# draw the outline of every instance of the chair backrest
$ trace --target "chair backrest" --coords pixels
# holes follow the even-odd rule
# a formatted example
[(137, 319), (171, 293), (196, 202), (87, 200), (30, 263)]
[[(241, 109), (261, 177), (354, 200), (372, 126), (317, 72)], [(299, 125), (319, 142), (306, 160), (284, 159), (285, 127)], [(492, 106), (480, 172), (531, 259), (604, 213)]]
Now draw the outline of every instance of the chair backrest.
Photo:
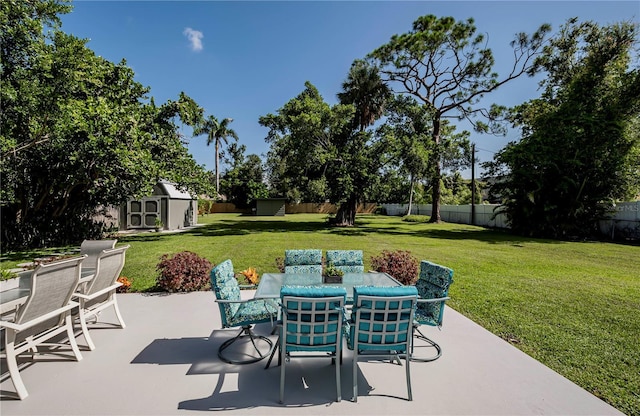
[[(211, 285), (213, 291), (217, 299), (222, 300), (241, 300), (240, 288), (233, 269), (232, 261), (229, 259), (220, 263), (213, 268), (210, 275)], [(229, 319), (235, 315), (239, 307), (239, 303), (218, 303), (220, 309), (222, 324), (224, 328), (229, 327)]]
[(342, 340), (342, 325), (344, 314), (343, 310), (346, 299), (346, 289), (338, 287), (309, 287), (283, 286), (281, 290), (281, 296), (283, 331), (283, 345), (286, 351), (323, 351), (334, 352), (338, 351)]
[(31, 281), (30, 294), (26, 301), (19, 309), (16, 315), (15, 322), (19, 324), (25, 323), (59, 309), (67, 305), (78, 284), (81, 274), (81, 265), (85, 256), (76, 257), (39, 265), (35, 268), (31, 277)]
[(413, 318), (418, 294), (415, 286), (377, 287), (361, 287), (354, 287), (354, 303), (349, 343), (356, 351), (394, 351), (398, 353), (407, 353), (410, 349), (413, 325)]
[(112, 239), (110, 240), (85, 240), (81, 243), (80, 250), (80, 255), (86, 254), (87, 256), (83, 263), (83, 268), (88, 268), (95, 269), (97, 266), (97, 259), (100, 254), (103, 250), (115, 248), (116, 242), (117, 244), (117, 239)]
[(127, 245), (119, 248), (104, 250), (98, 255), (96, 265), (96, 270), (94, 278), (89, 282), (85, 294), (91, 295), (115, 284), (125, 264), (125, 256), (126, 250), (131, 246)]
[[(449, 288), (453, 281), (453, 270), (448, 268), (422, 259), (420, 266), (420, 272), (418, 281), (416, 283), (416, 288), (421, 299), (434, 299), (447, 297)], [(445, 302), (438, 302), (434, 303), (418, 303), (418, 313), (420, 320), (433, 325), (441, 326), (442, 325)]]
[(363, 251), (361, 250), (327, 250), (326, 255), (327, 265), (331, 265), (340, 270), (346, 273), (360, 273), (364, 272)]
[(319, 249), (295, 249), (293, 250), (285, 250), (285, 257), (284, 261), (285, 269), (285, 273), (314, 274), (322, 274), (322, 251)]

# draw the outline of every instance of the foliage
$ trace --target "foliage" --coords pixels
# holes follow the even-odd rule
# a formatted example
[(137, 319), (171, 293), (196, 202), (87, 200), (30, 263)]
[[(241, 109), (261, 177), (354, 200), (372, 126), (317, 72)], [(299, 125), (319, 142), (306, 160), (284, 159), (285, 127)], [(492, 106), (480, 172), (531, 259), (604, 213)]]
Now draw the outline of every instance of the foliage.
[(414, 285), (418, 277), (419, 260), (409, 252), (408, 250), (394, 250), (396, 251), (383, 250), (379, 256), (375, 256), (371, 258), (371, 265), (374, 270), (387, 273), (404, 285)]
[(345, 273), (340, 269), (332, 265), (328, 265), (324, 268), (323, 273), (324, 276), (337, 277), (342, 277)]
[(259, 282), (259, 275), (257, 272), (256, 268), (251, 267), (247, 269), (242, 271), (241, 270), (241, 274), (247, 279), (249, 283), (253, 285), (257, 285)]
[(213, 265), (207, 260), (190, 251), (184, 251), (174, 254), (172, 257), (167, 254), (162, 255), (156, 269), (160, 273), (156, 280), (157, 286), (169, 292), (186, 292), (203, 290), (208, 288), (210, 284), (210, 275)]
[[(453, 17), (438, 18), (432, 15), (418, 17), (413, 24), (412, 31), (399, 35), (393, 35), (389, 42), (370, 53), (369, 57), (380, 66), (384, 79), (401, 93), (411, 95), (418, 99), (432, 118), (431, 140), (433, 144), (430, 167), (433, 211), (431, 221), (440, 222), (440, 204), (442, 157), (444, 150), (441, 145), (443, 118), (448, 117), (466, 118), (481, 132), (500, 132), (499, 117), (504, 109), (497, 106), (488, 109), (477, 106), (482, 97), (509, 81), (527, 72), (531, 72), (533, 59), (543, 44), (548, 25), (544, 25), (530, 37), (523, 33), (517, 34), (512, 44), (514, 51), (514, 63), (509, 74), (501, 79), (492, 70), (494, 59), (491, 50), (486, 47), (486, 41), (483, 35), (475, 35), (476, 29), (473, 19), (456, 22)], [(476, 120), (479, 115), (488, 120), (489, 124)]]
[(406, 222), (419, 223), (426, 223), (429, 221), (430, 217), (425, 215), (407, 215), (402, 218), (402, 220)]
[(542, 84), (544, 88), (542, 96), (515, 108), (512, 117), (514, 124), (522, 128), (522, 140), (509, 144), (496, 155), (493, 162), (486, 164), (488, 174), (498, 179), (492, 190), (502, 197), (504, 210), (513, 231), (520, 234), (566, 238), (590, 236), (597, 233), (599, 221), (613, 202), (637, 195), (640, 190), (640, 135), (637, 128), (640, 111), (640, 73), (637, 67), (631, 67), (633, 50), (638, 44), (638, 26), (626, 22), (603, 27), (590, 22), (579, 24), (572, 18), (551, 41), (536, 63), (549, 74)]
[(126, 293), (130, 291), (131, 286), (132, 282), (126, 277), (125, 276), (121, 276), (116, 280), (121, 283), (123, 284), (117, 288), (116, 291), (118, 293)]
[(7, 280), (18, 277), (18, 274), (8, 269), (0, 269), (0, 281), (5, 280)]
[(207, 146), (215, 142), (215, 183), (216, 197), (220, 192), (219, 160), (221, 149), (221, 143), (227, 146), (229, 137), (239, 140), (235, 131), (228, 126), (234, 120), (230, 118), (226, 118), (221, 121), (211, 114), (208, 118), (198, 120), (194, 130), (194, 136), (197, 136), (205, 134), (207, 135)]
[(181, 141), (174, 117), (190, 126), (202, 111), (193, 100), (181, 93), (177, 100), (156, 107), (153, 99), (147, 101), (148, 89), (135, 81), (133, 72), (124, 62), (114, 64), (96, 55), (85, 46), (87, 42), (58, 30), (56, 13), (65, 12), (64, 2), (34, 2), (12, 1), (3, 3), (1, 10), (2, 56), (0, 95), (2, 99), (0, 145), (2, 153), (0, 197), (2, 203), (2, 248), (35, 247), (76, 243), (85, 238), (94, 238), (104, 231), (102, 224), (94, 224), (93, 217), (108, 206), (117, 205), (131, 198), (149, 195), (153, 186), (162, 178), (177, 183), (179, 187), (198, 193), (207, 187), (203, 184), (204, 170), (196, 164)]
[(314, 86), (309, 82), (305, 82), (305, 90), (278, 110), (277, 114), (269, 114), (260, 118), (260, 123), (270, 129), (266, 140), (271, 146), (268, 156), (267, 166), (271, 195), (286, 196), (291, 201), (320, 202), (331, 201), (339, 206), (336, 216), (330, 220), (335, 225), (354, 226), (357, 204), (364, 201), (379, 179), (378, 173), (382, 166), (384, 141), (374, 141), (371, 132), (364, 130), (382, 114), (389, 90), (380, 79), (377, 69), (360, 60), (355, 60), (343, 85), (344, 91), (338, 94), (341, 103), (332, 106), (328, 105)]
[(278, 269), (279, 273), (284, 273), (285, 271), (284, 257), (276, 257), (275, 260), (276, 268)]
[(220, 193), (226, 196), (228, 202), (232, 202), (236, 207), (245, 208), (255, 205), (255, 200), (259, 198), (266, 198), (270, 195), (267, 186), (264, 182), (264, 171), (261, 159), (258, 155), (251, 154), (246, 157), (244, 155), (247, 146), (242, 145), (238, 146), (236, 143), (230, 143), (229, 149), (230, 159), (226, 161), (232, 166), (222, 177), (220, 188)]

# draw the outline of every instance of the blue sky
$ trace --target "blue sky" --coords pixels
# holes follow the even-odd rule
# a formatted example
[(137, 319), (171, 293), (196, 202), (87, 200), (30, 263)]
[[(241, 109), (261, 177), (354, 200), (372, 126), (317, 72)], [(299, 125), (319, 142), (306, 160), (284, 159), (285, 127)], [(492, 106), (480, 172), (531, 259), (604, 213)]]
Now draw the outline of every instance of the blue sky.
[[(177, 97), (182, 90), (203, 107), (206, 115), (214, 115), (219, 119), (233, 117), (231, 125), (250, 154), (266, 155), (269, 148), (264, 139), (268, 131), (257, 122), (260, 116), (275, 112), (289, 100), (302, 91), (307, 80), (316, 86), (327, 102), (333, 104), (354, 59), (360, 58), (387, 42), (391, 36), (411, 30), (412, 22), (421, 15), (452, 16), (459, 20), (474, 18), (478, 32), (487, 33), (496, 61), (495, 72), (506, 74), (512, 61), (509, 43), (517, 32), (533, 33), (542, 23), (551, 23), (554, 33), (568, 18), (576, 16), (582, 21), (593, 20), (601, 24), (640, 19), (640, 2), (634, 1), (316, 1), (75, 1), (73, 12), (62, 17), (63, 31), (89, 40), (87, 45), (97, 54), (113, 62), (125, 60), (135, 72), (137, 81), (150, 88), (150, 94), (158, 104)], [(487, 97), (487, 102), (511, 106), (539, 96), (536, 79), (520, 78)], [(512, 131), (506, 137), (472, 134), (481, 161), (488, 160), (509, 141), (517, 139), (517, 131)], [(214, 147), (206, 145), (206, 136), (191, 138), (191, 129), (184, 129), (189, 139), (189, 149), (197, 162), (210, 170), (214, 170)]]

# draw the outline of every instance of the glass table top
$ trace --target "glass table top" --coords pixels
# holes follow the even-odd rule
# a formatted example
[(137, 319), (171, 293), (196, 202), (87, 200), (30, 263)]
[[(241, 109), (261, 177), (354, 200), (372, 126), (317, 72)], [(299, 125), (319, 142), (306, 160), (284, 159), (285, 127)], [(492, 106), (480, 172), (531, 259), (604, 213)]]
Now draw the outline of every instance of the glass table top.
[(399, 282), (391, 276), (385, 273), (375, 272), (369, 272), (365, 273), (346, 273), (344, 274), (342, 283), (324, 283), (321, 274), (299, 274), (267, 273), (263, 274), (254, 297), (256, 299), (272, 299), (280, 297), (280, 290), (282, 286), (319, 286), (342, 287), (346, 288), (348, 301), (353, 299), (353, 286), (374, 286), (385, 287), (402, 286)]

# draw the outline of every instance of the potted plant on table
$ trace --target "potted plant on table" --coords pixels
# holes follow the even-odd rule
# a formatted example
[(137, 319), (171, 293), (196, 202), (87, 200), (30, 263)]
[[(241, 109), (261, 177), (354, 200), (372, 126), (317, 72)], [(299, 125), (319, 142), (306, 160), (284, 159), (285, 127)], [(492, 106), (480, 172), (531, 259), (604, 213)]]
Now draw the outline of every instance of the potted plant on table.
[(332, 265), (328, 265), (323, 272), (323, 283), (342, 283), (344, 272), (337, 268)]

